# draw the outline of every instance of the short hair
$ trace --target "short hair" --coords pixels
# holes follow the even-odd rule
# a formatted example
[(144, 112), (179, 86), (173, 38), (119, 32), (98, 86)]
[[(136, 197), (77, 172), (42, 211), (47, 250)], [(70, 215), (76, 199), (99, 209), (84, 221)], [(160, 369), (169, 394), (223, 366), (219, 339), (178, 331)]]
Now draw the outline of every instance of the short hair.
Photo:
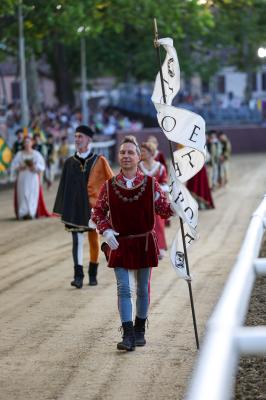
[(120, 148), (123, 144), (129, 143), (134, 144), (136, 147), (137, 154), (140, 156), (141, 154), (139, 145), (135, 136), (131, 135), (128, 135), (127, 137), (126, 135), (120, 144)]
[(22, 133), (23, 135), (23, 130), (24, 129), (20, 128), (16, 130), (18, 131), (15, 132), (16, 137), (19, 133)]
[(152, 142), (146, 141), (148, 142), (144, 142), (141, 144), (141, 148), (143, 148), (147, 150), (152, 156), (154, 156), (156, 152), (156, 145)]

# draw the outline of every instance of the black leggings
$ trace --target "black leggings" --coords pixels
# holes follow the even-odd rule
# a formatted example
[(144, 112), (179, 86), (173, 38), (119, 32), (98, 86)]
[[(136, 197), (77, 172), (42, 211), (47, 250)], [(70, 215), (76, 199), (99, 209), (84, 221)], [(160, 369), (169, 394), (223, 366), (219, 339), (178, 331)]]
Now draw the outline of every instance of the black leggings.
[(72, 232), (72, 252), (74, 264), (75, 266), (79, 265), (83, 265), (83, 233), (77, 232)]

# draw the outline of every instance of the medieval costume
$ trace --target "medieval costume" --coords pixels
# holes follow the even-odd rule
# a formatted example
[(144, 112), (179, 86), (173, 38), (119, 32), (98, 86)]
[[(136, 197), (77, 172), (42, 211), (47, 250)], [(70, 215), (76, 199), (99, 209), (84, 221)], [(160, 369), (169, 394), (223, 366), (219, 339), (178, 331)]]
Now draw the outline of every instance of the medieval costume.
[[(152, 176), (156, 179), (160, 186), (163, 191), (166, 192), (170, 189), (167, 184), (167, 175), (165, 167), (159, 161), (155, 161), (151, 169), (148, 169), (145, 165), (143, 161), (138, 164), (141, 170), (145, 175)], [(155, 217), (155, 227), (154, 227), (158, 242), (158, 245), (160, 253), (159, 258), (162, 258), (167, 247), (165, 235), (165, 220), (163, 219), (157, 214)]]
[[(144, 346), (146, 342), (144, 336), (150, 296), (149, 290), (150, 284), (151, 269), (158, 266), (158, 249), (156, 236), (154, 230), (155, 214), (159, 214), (163, 218), (168, 218), (174, 214), (171, 207), (157, 181), (152, 177), (146, 176), (138, 169), (133, 179), (128, 179), (120, 172), (117, 176), (110, 179), (102, 188), (97, 202), (94, 208), (92, 218), (96, 224), (99, 231), (104, 237), (111, 248), (108, 261), (108, 267), (114, 268), (117, 282), (118, 294), (118, 306), (124, 332), (123, 341), (116, 346), (120, 350), (134, 350), (135, 346)], [(131, 343), (133, 312), (133, 303), (132, 299), (135, 280), (137, 287), (136, 314), (134, 339)], [(117, 236), (117, 241), (119, 245), (112, 248), (112, 242), (110, 238), (113, 234)]]
[[(96, 281), (100, 245), (99, 240), (99, 236), (95, 229), (89, 228), (89, 222), (91, 215), (91, 211), (96, 202), (101, 185), (113, 175), (112, 171), (106, 159), (91, 152), (89, 147), (86, 153), (81, 153), (77, 152), (67, 159), (64, 165), (56, 198), (54, 208), (54, 213), (61, 216), (61, 220), (65, 225), (66, 230), (72, 232), (73, 245), (74, 275), (74, 280), (71, 285), (81, 289), (83, 282), (83, 233), (88, 232), (89, 245), (90, 249), (90, 261), (88, 269), (89, 279), (89, 285), (97, 285), (97, 279)], [(88, 134), (91, 138), (93, 134), (91, 130), (82, 129)], [(77, 128), (82, 128), (83, 126)]]
[(204, 165), (200, 171), (187, 182), (187, 187), (188, 189), (192, 195), (197, 201), (199, 205), (199, 209), (213, 209), (214, 207), (214, 203), (212, 197), (211, 190), (210, 190), (208, 178), (206, 166)]
[(163, 153), (157, 149), (155, 153), (154, 160), (160, 162), (165, 168), (166, 174), (168, 171), (167, 163), (165, 157)]
[(220, 161), (219, 166), (220, 164), (220, 171), (219, 182), (221, 186), (222, 186), (226, 185), (228, 181), (229, 167), (229, 162), (231, 155), (232, 147), (230, 142), (227, 136), (222, 132), (220, 132), (219, 135), (219, 139), (221, 146), (221, 150)]
[(38, 151), (32, 150), (30, 152), (20, 151), (15, 155), (11, 165), (11, 176), (18, 175), (15, 184), (14, 204), (16, 217), (19, 219), (25, 219), (39, 217), (46, 217), (51, 216), (47, 210), (44, 200), (42, 188), (40, 181), (40, 175), (45, 169), (45, 162), (41, 154)]

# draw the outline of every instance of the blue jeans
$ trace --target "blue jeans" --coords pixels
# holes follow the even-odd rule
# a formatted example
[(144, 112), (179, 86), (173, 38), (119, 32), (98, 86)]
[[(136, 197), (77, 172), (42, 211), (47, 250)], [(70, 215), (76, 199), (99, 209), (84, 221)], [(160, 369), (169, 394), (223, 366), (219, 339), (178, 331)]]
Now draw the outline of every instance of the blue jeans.
[(137, 297), (136, 302), (136, 316), (143, 319), (147, 318), (148, 313), (149, 301), (149, 285), (151, 270), (151, 268), (143, 268), (136, 270), (130, 270), (123, 268), (118, 267), (114, 269), (116, 277), (117, 283), (118, 306), (121, 320), (121, 322), (133, 321), (134, 317), (134, 310), (133, 297), (136, 287), (136, 293)]

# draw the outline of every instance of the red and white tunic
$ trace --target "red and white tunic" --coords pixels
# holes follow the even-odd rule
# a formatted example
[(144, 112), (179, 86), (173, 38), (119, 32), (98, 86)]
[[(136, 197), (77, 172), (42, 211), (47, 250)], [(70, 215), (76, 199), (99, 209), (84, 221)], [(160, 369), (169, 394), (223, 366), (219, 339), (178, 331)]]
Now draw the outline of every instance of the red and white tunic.
[(151, 267), (156, 267), (158, 264), (158, 251), (156, 237), (154, 232), (155, 214), (159, 214), (163, 218), (168, 218), (173, 215), (170, 205), (165, 195), (161, 189), (157, 181), (152, 177), (144, 176), (142, 172), (138, 170), (136, 176), (132, 182), (132, 188), (127, 188), (126, 179), (121, 172), (114, 178), (112, 178), (103, 185), (92, 215), (92, 220), (95, 222), (100, 233), (102, 233), (107, 229), (113, 229), (119, 233), (118, 239), (119, 245), (118, 249), (110, 252), (110, 256), (108, 262), (108, 267), (122, 267), (128, 269), (135, 269)]

